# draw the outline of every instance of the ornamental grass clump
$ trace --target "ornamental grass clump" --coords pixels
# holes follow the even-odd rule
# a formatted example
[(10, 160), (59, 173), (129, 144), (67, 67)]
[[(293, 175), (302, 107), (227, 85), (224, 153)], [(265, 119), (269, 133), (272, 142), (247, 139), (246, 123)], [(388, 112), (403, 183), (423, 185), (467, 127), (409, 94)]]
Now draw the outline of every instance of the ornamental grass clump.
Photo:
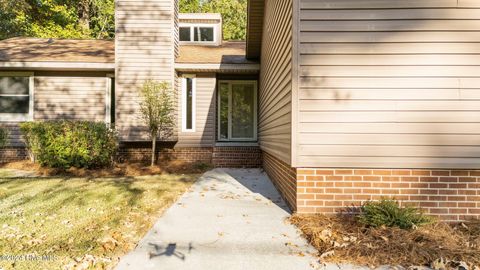
[(107, 166), (113, 163), (117, 147), (117, 140), (115, 131), (109, 128), (105, 123), (84, 121), (64, 121), (34, 122), (22, 123), (20, 127), (24, 139), (32, 159), (37, 162), (42, 166), (64, 169), (75, 168), (98, 168)]
[(410, 229), (429, 224), (435, 221), (432, 217), (427, 216), (418, 209), (410, 206), (401, 207), (397, 201), (392, 199), (382, 199), (379, 201), (368, 201), (361, 206), (361, 211), (358, 217), (358, 221), (362, 224), (373, 227), (380, 227), (384, 226), (389, 227), (397, 227), (403, 229)]

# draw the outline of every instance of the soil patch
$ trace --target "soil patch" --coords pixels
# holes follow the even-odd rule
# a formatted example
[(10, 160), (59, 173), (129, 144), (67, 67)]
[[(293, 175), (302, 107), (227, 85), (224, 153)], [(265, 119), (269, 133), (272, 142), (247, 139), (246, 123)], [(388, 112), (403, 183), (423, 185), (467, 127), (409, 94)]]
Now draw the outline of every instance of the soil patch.
[(116, 163), (110, 167), (94, 169), (85, 169), (71, 168), (66, 170), (60, 169), (45, 168), (35, 163), (28, 161), (19, 161), (4, 164), (0, 164), (0, 169), (8, 169), (32, 172), (33, 173), (38, 176), (58, 176), (81, 177), (114, 177), (137, 176), (143, 176), (163, 174), (197, 174), (205, 172), (213, 167), (209, 164), (201, 163), (190, 163), (179, 161), (162, 161), (157, 165), (152, 167), (148, 164), (142, 163)]
[(349, 263), (374, 267), (385, 265), (401, 265), (405, 267), (414, 266), (432, 266), (436, 260), (442, 259), (446, 261), (465, 262), (473, 269), (480, 266), (480, 221), (476, 220), (466, 223), (453, 225), (442, 223), (436, 223), (413, 230), (405, 230), (397, 228), (368, 228), (357, 222), (353, 216), (345, 216), (329, 217), (317, 214), (309, 215), (295, 215), (290, 218), (291, 222), (299, 228), (311, 244), (319, 251), (319, 255), (324, 262), (341, 263)]

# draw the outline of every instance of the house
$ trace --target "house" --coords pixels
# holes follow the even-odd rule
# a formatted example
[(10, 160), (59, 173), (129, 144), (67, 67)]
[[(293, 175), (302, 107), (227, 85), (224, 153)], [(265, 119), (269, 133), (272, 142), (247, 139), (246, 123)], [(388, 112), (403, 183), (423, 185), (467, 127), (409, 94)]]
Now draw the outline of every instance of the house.
[[(8, 81), (19, 94), (14, 104), (30, 107), (16, 120), (67, 117), (100, 118), (114, 122), (123, 143), (122, 154), (127, 158), (141, 157), (147, 150), (145, 129), (138, 120), (138, 89), (147, 78), (170, 82), (176, 96), (178, 121), (174, 137), (165, 143), (171, 147), (165, 153), (181, 159), (212, 161), (218, 166), (263, 166), (292, 209), (302, 213), (336, 213), (347, 207), (384, 196), (393, 196), (402, 201), (422, 207), (429, 213), (449, 221), (457, 221), (480, 216), (480, 109), (480, 58), (480, 1), (464, 0), (298, 0), (249, 0), (246, 44), (221, 41), (221, 19), (218, 15), (178, 14), (178, 2), (170, 0), (116, 0), (116, 34), (114, 60), (102, 54), (102, 46), (69, 49), (67, 45), (45, 63), (35, 49), (25, 55), (20, 45), (11, 50), (20, 52), (17, 59), (1, 49), (3, 77), (23, 71)], [(53, 41), (49, 46), (59, 46), (70, 41)], [(96, 113), (89, 114), (96, 107), (88, 102), (102, 104)], [(88, 98), (97, 94), (99, 99)]]

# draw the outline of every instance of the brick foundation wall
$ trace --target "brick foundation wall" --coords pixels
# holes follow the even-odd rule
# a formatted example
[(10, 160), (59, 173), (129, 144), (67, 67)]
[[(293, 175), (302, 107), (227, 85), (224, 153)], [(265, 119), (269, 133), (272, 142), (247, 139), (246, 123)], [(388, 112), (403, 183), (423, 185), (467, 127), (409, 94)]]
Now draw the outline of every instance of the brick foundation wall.
[(289, 206), (292, 211), (296, 211), (297, 202), (296, 183), (296, 170), (289, 165), (284, 162), (265, 152), (263, 154), (263, 167), (267, 174)]
[(0, 163), (5, 163), (17, 161), (24, 160), (28, 158), (28, 154), (25, 148), (23, 147), (6, 147), (8, 148), (0, 149)]
[(259, 147), (214, 147), (213, 152), (212, 161), (215, 167), (234, 168), (258, 168), (262, 167), (262, 152)]
[[(216, 167), (243, 168), (257, 168), (262, 166), (262, 153), (259, 147), (217, 147), (175, 148), (171, 146), (166, 146), (164, 145), (159, 147), (157, 154), (158, 160), (177, 160), (194, 163), (197, 162), (201, 162), (211, 164)], [(144, 144), (124, 144), (119, 148), (118, 158), (120, 161), (139, 162), (146, 162), (150, 161), (151, 150), (150, 147)]]
[[(164, 144), (160, 144), (157, 151), (157, 156), (158, 160), (177, 160), (194, 163), (200, 162), (205, 163), (212, 164), (216, 167), (245, 168), (258, 168), (262, 167), (262, 152), (259, 147), (207, 147), (175, 148), (171, 145)], [(148, 143), (125, 143), (120, 145), (117, 155), (117, 160), (121, 162), (150, 162), (151, 154), (151, 149)], [(0, 150), (0, 163), (5, 163), (15, 161), (24, 160), (28, 158), (27, 152), (24, 147), (17, 147), (13, 148), (8, 148)]]
[[(212, 148), (204, 147), (206, 148), (165, 148), (161, 147), (157, 152), (157, 156), (158, 160), (177, 160), (194, 163), (195, 162), (212, 163)], [(118, 156), (118, 160), (122, 162), (149, 162), (151, 158), (151, 148), (145, 147), (125, 147), (119, 147)]]
[(351, 206), (360, 206), (362, 202), (369, 200), (375, 200), (385, 197), (394, 197), (403, 203), (420, 207), (427, 213), (446, 221), (460, 221), (475, 217), (480, 217), (480, 171), (464, 170), (402, 170), (360, 169), (356, 170), (346, 169), (325, 169), (303, 168), (297, 170), (297, 210), (301, 213), (316, 213), (333, 214)]

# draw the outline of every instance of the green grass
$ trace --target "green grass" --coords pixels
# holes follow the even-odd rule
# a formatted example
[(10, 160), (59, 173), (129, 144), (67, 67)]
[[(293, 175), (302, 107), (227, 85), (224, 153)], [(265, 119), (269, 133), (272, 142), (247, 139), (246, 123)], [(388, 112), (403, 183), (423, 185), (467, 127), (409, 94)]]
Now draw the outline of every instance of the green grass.
[(13, 255), (23, 256), (33, 254), (37, 256), (50, 256), (43, 259), (27, 261), (13, 261), (0, 257), (0, 269), (72, 269), (77, 264), (84, 263), (92, 269), (110, 269), (118, 262), (118, 258), (134, 248), (137, 243), (161, 214), (163, 210), (172, 204), (196, 179), (198, 175), (165, 175), (108, 179), (64, 178), (12, 178), (0, 170), (0, 256)]

